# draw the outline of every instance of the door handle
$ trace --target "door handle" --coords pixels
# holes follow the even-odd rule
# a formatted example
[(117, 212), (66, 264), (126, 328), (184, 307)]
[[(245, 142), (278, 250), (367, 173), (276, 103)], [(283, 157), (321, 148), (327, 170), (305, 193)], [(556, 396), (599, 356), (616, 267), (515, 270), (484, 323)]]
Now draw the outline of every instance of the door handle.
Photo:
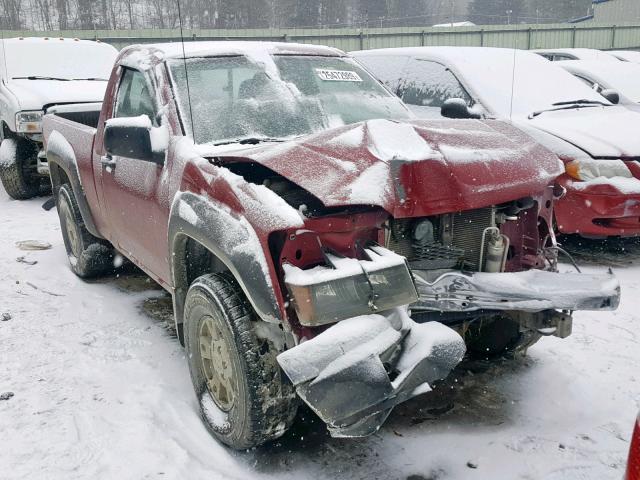
[(107, 168), (114, 169), (116, 166), (116, 162), (112, 157), (108, 156), (102, 156), (101, 159), (101, 164), (103, 168)]

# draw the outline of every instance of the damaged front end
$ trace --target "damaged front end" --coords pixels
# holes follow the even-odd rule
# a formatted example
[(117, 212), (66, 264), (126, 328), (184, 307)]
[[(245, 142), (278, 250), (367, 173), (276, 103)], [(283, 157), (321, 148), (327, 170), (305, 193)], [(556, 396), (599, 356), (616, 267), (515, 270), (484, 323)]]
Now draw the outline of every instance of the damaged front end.
[(301, 325), (308, 328), (334, 324), (318, 335), (280, 354), (277, 360), (295, 387), (298, 394), (327, 425), (333, 437), (363, 437), (377, 431), (395, 406), (417, 395), (430, 391), (432, 382), (445, 378), (462, 359), (466, 351), (465, 342), (452, 322), (450, 326), (438, 321), (415, 322), (409, 315), (407, 304), (416, 320), (425, 312), (445, 315), (473, 315), (502, 314), (518, 323), (523, 331), (534, 331), (541, 335), (554, 335), (563, 338), (571, 334), (571, 310), (613, 310), (619, 305), (620, 285), (612, 273), (602, 275), (562, 273), (538, 270), (519, 272), (476, 272), (450, 271), (443, 273), (411, 270), (406, 258), (378, 245), (371, 245), (364, 250), (366, 258), (361, 260), (326, 254), (326, 263), (307, 270), (288, 264), (284, 265), (285, 281), (290, 298)]
[(332, 437), (360, 437), (372, 434), (382, 425), (394, 406), (431, 389), (430, 383), (446, 377), (465, 355), (465, 344), (460, 335), (450, 328), (435, 322), (420, 325), (410, 319), (405, 306), (419, 300), (412, 276), (405, 258), (377, 245), (371, 245), (363, 250), (365, 259), (361, 260), (326, 253), (326, 265), (304, 270), (292, 265), (284, 265), (285, 281), (299, 321), (304, 326), (315, 327), (331, 323), (336, 323), (317, 336), (279, 355), (278, 362), (296, 388), (298, 394), (327, 424)]
[(360, 437), (369, 435), (377, 431), (395, 406), (415, 396), (431, 390), (430, 383), (445, 378), (464, 356), (465, 346), (463, 339), (453, 330), (437, 322), (418, 324), (409, 318), (406, 309), (397, 308), (383, 314), (364, 315), (339, 322), (315, 338), (279, 355), (278, 362), (296, 388), (298, 394), (328, 426), (333, 437)]

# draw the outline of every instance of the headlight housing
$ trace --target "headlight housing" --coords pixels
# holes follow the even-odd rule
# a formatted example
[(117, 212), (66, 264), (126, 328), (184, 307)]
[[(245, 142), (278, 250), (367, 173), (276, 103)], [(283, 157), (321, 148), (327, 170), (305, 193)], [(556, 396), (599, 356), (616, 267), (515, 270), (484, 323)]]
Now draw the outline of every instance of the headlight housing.
[(618, 177), (629, 178), (633, 178), (632, 173), (622, 160), (590, 160), (585, 159), (581, 160), (574, 160), (565, 164), (565, 170), (568, 175), (574, 179), (584, 181), (592, 180), (599, 177), (610, 178)]
[(23, 111), (16, 114), (16, 131), (20, 133), (33, 133), (33, 134), (42, 132), (42, 120), (44, 115), (44, 111)]
[(387, 310), (395, 307), (414, 303), (418, 298), (417, 291), (408, 267), (404, 258), (382, 247), (373, 246), (364, 250), (371, 260), (360, 260), (349, 258), (339, 258), (332, 255), (326, 255), (333, 265), (327, 267), (321, 266), (306, 270), (287, 264), (283, 265), (285, 273), (285, 281), (300, 323), (305, 326), (313, 327), (333, 323), (340, 320)]

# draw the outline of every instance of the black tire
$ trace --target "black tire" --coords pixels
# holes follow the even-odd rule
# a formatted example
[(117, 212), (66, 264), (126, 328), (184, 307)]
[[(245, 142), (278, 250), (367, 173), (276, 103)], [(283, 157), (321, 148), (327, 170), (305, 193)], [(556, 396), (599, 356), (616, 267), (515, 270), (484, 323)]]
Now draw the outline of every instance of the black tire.
[(42, 177), (35, 171), (39, 149), (37, 144), (26, 139), (9, 137), (2, 140), (0, 146), (1, 156), (10, 158), (3, 158), (7, 163), (0, 161), (0, 179), (8, 195), (14, 199), (19, 200), (28, 199), (41, 194), (45, 194), (47, 189)]
[(99, 276), (114, 271), (114, 249), (108, 242), (92, 235), (86, 228), (83, 221), (72, 189), (69, 184), (63, 184), (59, 189), (56, 203), (65, 247), (72, 271), (81, 278), (89, 278)]
[(465, 333), (464, 337), (467, 347), (467, 352), (470, 357), (476, 359), (487, 359), (502, 356), (511, 356), (518, 353), (524, 352), (541, 338), (541, 335), (536, 332), (530, 331), (521, 332), (519, 324), (508, 317), (498, 315), (488, 319), (484, 319), (474, 322)]
[[(225, 273), (205, 275), (198, 278), (190, 286), (185, 303), (184, 318), (185, 344), (191, 377), (204, 422), (211, 434), (225, 444), (235, 449), (248, 449), (280, 437), (293, 423), (298, 405), (298, 400), (293, 387), (279, 367), (276, 360), (277, 350), (270, 341), (258, 338), (254, 328), (257, 318), (250, 304), (232, 275)], [(211, 352), (218, 352), (219, 356), (223, 350), (228, 360), (223, 370), (212, 368), (216, 363)], [(217, 329), (219, 343), (209, 343), (209, 337), (203, 335), (212, 326)], [(215, 384), (215, 378), (224, 383), (221, 377), (226, 377), (229, 389), (219, 387), (217, 394), (207, 385)], [(222, 350), (215, 345), (222, 345)]]

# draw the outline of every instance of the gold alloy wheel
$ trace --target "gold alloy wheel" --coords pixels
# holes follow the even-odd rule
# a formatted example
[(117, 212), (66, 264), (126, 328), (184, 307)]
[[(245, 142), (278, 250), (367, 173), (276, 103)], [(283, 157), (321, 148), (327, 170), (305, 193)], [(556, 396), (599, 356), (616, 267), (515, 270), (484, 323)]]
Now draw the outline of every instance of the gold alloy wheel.
[(199, 334), (199, 347), (203, 373), (206, 379), (207, 387), (216, 404), (227, 413), (233, 406), (235, 397), (235, 376), (228, 344), (218, 323), (210, 316), (206, 316), (201, 322)]
[(71, 249), (71, 253), (78, 259), (82, 250), (78, 233), (77, 229), (75, 225), (75, 220), (71, 210), (71, 207), (66, 199), (63, 203), (63, 214), (65, 218), (65, 226), (67, 235)]

